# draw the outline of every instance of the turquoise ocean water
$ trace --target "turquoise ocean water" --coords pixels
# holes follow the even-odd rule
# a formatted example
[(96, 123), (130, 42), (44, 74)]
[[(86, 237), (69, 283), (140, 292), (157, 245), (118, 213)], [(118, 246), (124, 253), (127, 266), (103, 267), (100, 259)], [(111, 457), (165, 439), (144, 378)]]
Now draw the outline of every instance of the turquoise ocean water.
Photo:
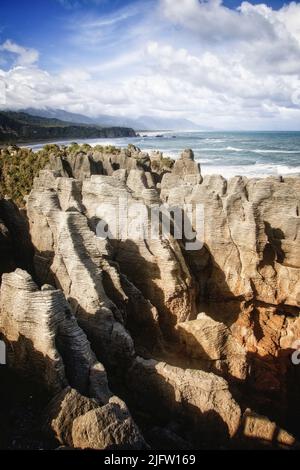
[[(141, 133), (141, 137), (133, 138), (112, 139), (76, 140), (80, 143), (87, 142), (93, 145), (99, 144), (104, 145), (112, 144), (117, 146), (124, 147), (131, 143), (146, 151), (160, 150), (167, 156), (177, 158), (184, 148), (193, 148), (195, 155), (195, 159), (201, 163), (202, 174), (220, 174), (227, 178), (232, 176), (241, 175), (251, 177), (261, 177), (275, 175), (300, 174), (300, 132), (197, 132), (160, 131)], [(43, 145), (29, 145), (36, 150)], [(69, 143), (65, 141), (60, 143)]]

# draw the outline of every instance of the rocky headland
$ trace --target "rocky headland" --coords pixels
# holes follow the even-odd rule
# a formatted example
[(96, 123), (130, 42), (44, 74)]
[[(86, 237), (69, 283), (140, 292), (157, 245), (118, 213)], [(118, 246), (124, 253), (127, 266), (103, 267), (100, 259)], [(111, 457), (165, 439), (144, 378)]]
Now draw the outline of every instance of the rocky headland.
[[(6, 343), (6, 365), (0, 366), (1, 384), (0, 412), (8, 431), (0, 437), (1, 447), (16, 448), (145, 449), (258, 448), (295, 448), (300, 437), (299, 420), (300, 365), (291, 360), (300, 338), (300, 177), (254, 179), (236, 177), (227, 181), (221, 176), (204, 176), (191, 150), (185, 150), (176, 162), (157, 152), (148, 155), (131, 145), (126, 149), (79, 147), (69, 149), (50, 146), (38, 157), (41, 164), (30, 177), (30, 191), (23, 191), (18, 179), (17, 199), (13, 197), (6, 163), (2, 167), (2, 199), (0, 203), (0, 339)], [(187, 250), (184, 238), (178, 240), (172, 235), (146, 239), (102, 239), (97, 236), (97, 224), (106, 219), (100, 208), (104, 202), (116, 207), (124, 196), (131, 204), (140, 203), (148, 209), (164, 202), (175, 208), (187, 204), (201, 204), (205, 210), (203, 244), (198, 250)], [(1, 152), (7, 163), (10, 153), (14, 159), (20, 150), (11, 148)], [(25, 196), (24, 208), (18, 209), (12, 199), (20, 205), (20, 196)]]
[(17, 143), (63, 140), (74, 139), (112, 138), (125, 137), (134, 137), (136, 134), (132, 128), (117, 126), (101, 126), (94, 124), (75, 123), (52, 118), (46, 118), (29, 114), (24, 112), (0, 111), (0, 144), (11, 143)]

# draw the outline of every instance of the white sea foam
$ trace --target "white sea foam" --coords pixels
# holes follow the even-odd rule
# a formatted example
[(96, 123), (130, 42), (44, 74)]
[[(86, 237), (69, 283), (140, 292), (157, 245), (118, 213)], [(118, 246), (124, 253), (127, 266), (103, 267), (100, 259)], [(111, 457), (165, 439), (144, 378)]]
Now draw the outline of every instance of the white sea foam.
[(200, 149), (200, 151), (221, 152), (227, 152), (225, 151), (234, 152), (245, 152), (263, 154), (300, 154), (300, 149), (298, 150), (286, 150), (274, 149), (270, 150), (245, 148), (244, 149), (230, 146), (227, 147), (217, 148), (212, 147), (208, 148), (204, 148)]
[(270, 176), (287, 175), (295, 175), (300, 174), (300, 166), (295, 167), (291, 167), (287, 165), (264, 164), (242, 165), (208, 165), (204, 163), (201, 166), (203, 176), (204, 175), (219, 174), (223, 176), (227, 179), (236, 176), (245, 176), (251, 178), (262, 178)]
[(277, 154), (281, 153), (282, 154), (300, 154), (300, 149), (298, 150), (286, 150), (274, 149), (270, 150), (258, 149), (249, 149), (248, 151), (256, 153), (260, 153), (271, 154), (275, 153)]
[(295, 167), (291, 167), (286, 165), (277, 165), (277, 170), (278, 174), (284, 175), (291, 174), (299, 174), (300, 176), (300, 166)]
[(224, 150), (228, 151), (241, 152), (247, 151), (247, 149), (243, 149), (229, 146), (224, 149)]
[(199, 151), (222, 152), (229, 152), (227, 151), (236, 152), (248, 152), (252, 150), (238, 148), (229, 146), (228, 147), (216, 148), (212, 147), (206, 148), (200, 148)]

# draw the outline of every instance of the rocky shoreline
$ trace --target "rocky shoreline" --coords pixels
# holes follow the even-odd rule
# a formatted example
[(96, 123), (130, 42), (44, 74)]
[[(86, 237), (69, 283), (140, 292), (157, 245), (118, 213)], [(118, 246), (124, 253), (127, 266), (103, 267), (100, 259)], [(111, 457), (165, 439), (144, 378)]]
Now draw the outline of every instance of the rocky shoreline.
[[(7, 349), (7, 366), (0, 366), (0, 374), (14, 374), (2, 381), (1, 389), (7, 398), (17, 379), (29, 397), (36, 386), (41, 388), (39, 403), (30, 405), (37, 428), (43, 433), (44, 442), (23, 443), (32, 448), (146, 449), (257, 448), (295, 447), (300, 436), (299, 417), (300, 366), (293, 363), (291, 356), (297, 348), (296, 343), (300, 338), (300, 177), (252, 179), (237, 176), (227, 181), (221, 176), (203, 176), (191, 150), (186, 150), (176, 162), (155, 151), (151, 156), (132, 146), (121, 150), (78, 148), (75, 152), (48, 150), (47, 164), (35, 178), (30, 194), (26, 198), (26, 211), (19, 212), (14, 203), (4, 198), (0, 202), (0, 332)], [(204, 246), (191, 252), (185, 248), (185, 239), (177, 240), (172, 236), (146, 240), (103, 240), (96, 236), (97, 223), (105, 217), (98, 210), (105, 201), (116, 207), (121, 196), (133, 204), (139, 202), (148, 210), (152, 205), (164, 202), (175, 208), (187, 204), (202, 204), (205, 213)], [(0, 447), (21, 448), (23, 439), (1, 437)], [(3, 406), (0, 412), (8, 422), (9, 411)]]

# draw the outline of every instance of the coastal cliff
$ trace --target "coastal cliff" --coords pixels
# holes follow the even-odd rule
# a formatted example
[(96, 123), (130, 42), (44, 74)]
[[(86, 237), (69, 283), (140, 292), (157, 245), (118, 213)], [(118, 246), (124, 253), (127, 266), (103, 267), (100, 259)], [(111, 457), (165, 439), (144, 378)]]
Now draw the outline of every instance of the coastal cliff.
[(105, 138), (132, 137), (136, 136), (134, 130), (130, 128), (113, 126), (111, 127), (101, 127), (96, 125), (80, 124), (76, 124), (56, 119), (44, 118), (27, 114), (22, 112), (0, 111), (0, 144), (24, 142), (29, 142), (61, 140), (66, 140), (76, 138), (82, 139)]
[[(7, 349), (7, 367), (21, 380), (30, 380), (43, 389), (43, 420), (36, 419), (46, 438), (42, 445), (103, 449), (140, 449), (147, 448), (184, 449), (193, 448), (294, 447), (300, 436), (298, 424), (300, 415), (299, 396), (300, 370), (291, 357), (300, 338), (299, 308), (300, 304), (300, 177), (253, 179), (236, 177), (227, 181), (221, 176), (204, 176), (191, 150), (186, 150), (176, 162), (155, 151), (151, 156), (131, 145), (126, 149), (82, 148), (60, 151), (49, 149), (43, 168), (34, 179), (32, 188), (26, 199), (26, 219), (11, 202), (3, 198), (0, 208), (0, 248), (1, 256), (0, 332)], [(168, 203), (172, 208), (200, 204), (204, 211), (203, 245), (196, 250), (187, 250), (184, 237), (177, 239), (172, 233), (151, 238), (103, 239), (96, 235), (99, 222), (107, 222), (103, 203), (117, 209), (124, 196), (130, 208), (138, 202), (148, 211), (155, 204)], [(22, 232), (23, 249), (17, 249)]]

